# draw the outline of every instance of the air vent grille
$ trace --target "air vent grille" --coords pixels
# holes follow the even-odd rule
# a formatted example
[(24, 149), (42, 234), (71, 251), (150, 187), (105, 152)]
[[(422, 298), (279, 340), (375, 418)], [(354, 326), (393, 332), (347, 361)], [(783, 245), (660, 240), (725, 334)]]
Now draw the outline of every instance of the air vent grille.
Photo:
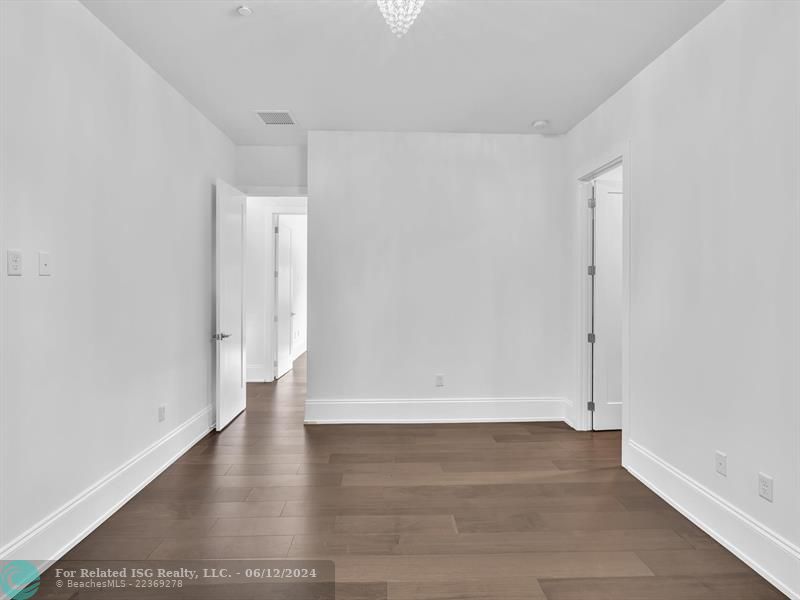
[(294, 125), (295, 121), (289, 112), (285, 111), (258, 111), (257, 114), (265, 124), (270, 126), (275, 125)]

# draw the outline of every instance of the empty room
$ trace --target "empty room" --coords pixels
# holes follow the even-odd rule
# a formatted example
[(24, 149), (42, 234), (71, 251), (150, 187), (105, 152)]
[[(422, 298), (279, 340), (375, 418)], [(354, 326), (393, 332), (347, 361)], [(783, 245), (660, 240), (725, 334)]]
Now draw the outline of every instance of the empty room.
[(800, 600), (800, 0), (0, 0), (0, 396), (0, 597), (4, 599), (147, 600)]

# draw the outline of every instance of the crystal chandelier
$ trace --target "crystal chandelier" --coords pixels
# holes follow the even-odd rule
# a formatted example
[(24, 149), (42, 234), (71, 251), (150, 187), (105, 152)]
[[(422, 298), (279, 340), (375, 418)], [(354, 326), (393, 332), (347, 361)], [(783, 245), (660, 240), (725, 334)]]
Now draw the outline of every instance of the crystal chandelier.
[(410, 28), (419, 14), (425, 1), (426, 0), (376, 0), (379, 8), (391, 30), (398, 38), (402, 37)]

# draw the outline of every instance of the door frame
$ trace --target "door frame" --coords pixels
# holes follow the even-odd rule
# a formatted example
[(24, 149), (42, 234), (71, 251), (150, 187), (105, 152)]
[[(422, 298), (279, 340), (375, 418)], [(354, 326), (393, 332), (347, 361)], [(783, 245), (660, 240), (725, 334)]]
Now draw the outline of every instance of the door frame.
[(586, 162), (575, 173), (576, 191), (576, 221), (578, 245), (575, 270), (579, 300), (576, 307), (577, 380), (580, 384), (576, 394), (578, 405), (574, 408), (572, 425), (575, 429), (590, 431), (592, 427), (592, 415), (588, 407), (591, 385), (591, 346), (586, 338), (590, 330), (591, 306), (591, 282), (587, 270), (587, 259), (590, 255), (589, 223), (590, 217), (585, 189), (586, 184), (619, 165), (623, 165), (623, 212), (622, 303), (622, 432), (623, 464), (630, 431), (630, 421), (633, 408), (630, 387), (630, 345), (631, 241), (632, 175), (630, 145), (626, 142), (613, 146), (606, 152)]

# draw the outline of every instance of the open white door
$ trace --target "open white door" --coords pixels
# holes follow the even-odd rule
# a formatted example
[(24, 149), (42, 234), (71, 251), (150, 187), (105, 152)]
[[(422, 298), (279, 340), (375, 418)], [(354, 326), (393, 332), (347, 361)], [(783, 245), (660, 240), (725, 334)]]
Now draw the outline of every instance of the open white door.
[(275, 337), (276, 356), (275, 361), (275, 378), (283, 377), (292, 367), (292, 280), (292, 241), (291, 228), (281, 224), (282, 219), (286, 218), (279, 214), (276, 218), (275, 239), (275, 299), (275, 324), (276, 328)]
[(245, 353), (245, 308), (244, 299), (246, 199), (243, 193), (220, 179), (216, 183), (216, 295), (216, 332), (214, 336), (216, 348), (216, 430), (220, 431), (245, 409), (246, 402)]
[(594, 302), (594, 325), (595, 341), (593, 349), (593, 399), (594, 403), (593, 430), (614, 430), (622, 428), (622, 343), (623, 207), (622, 182), (598, 180), (595, 184), (594, 246), (595, 250)]

